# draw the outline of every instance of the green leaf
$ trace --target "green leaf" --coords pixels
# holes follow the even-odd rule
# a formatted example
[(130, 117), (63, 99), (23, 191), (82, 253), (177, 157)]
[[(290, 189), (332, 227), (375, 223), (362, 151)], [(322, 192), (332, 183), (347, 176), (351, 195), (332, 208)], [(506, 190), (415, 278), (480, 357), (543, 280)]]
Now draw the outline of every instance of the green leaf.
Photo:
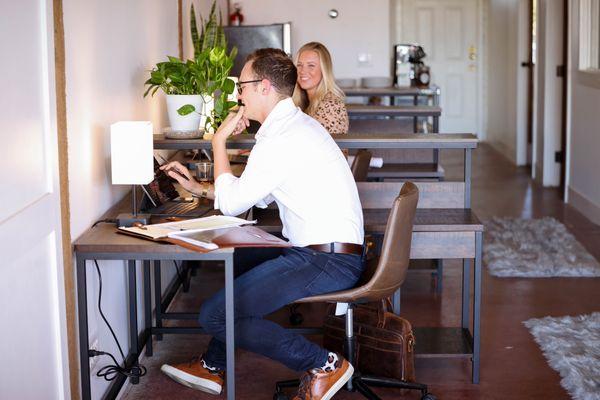
[(145, 92), (144, 91), (143, 97), (145, 98), (148, 94), (152, 88), (152, 86), (149, 86)]
[(232, 79), (226, 78), (222, 86), (222, 91), (227, 94), (231, 94), (233, 91), (235, 87), (235, 83)]
[(236, 101), (228, 101), (226, 102), (227, 108), (228, 110), (237, 105), (238, 105), (238, 102)]
[(223, 99), (220, 97), (219, 97), (215, 99), (215, 105), (214, 109), (216, 113), (220, 115), (223, 111)]
[(196, 111), (195, 107), (194, 106), (190, 104), (186, 104), (178, 109), (177, 111), (179, 115), (184, 116)]
[(192, 42), (194, 46), (194, 57), (197, 58), (197, 56), (200, 51), (200, 46), (201, 42), (198, 33), (196, 18), (194, 7), (192, 2), (190, 10), (190, 27)]

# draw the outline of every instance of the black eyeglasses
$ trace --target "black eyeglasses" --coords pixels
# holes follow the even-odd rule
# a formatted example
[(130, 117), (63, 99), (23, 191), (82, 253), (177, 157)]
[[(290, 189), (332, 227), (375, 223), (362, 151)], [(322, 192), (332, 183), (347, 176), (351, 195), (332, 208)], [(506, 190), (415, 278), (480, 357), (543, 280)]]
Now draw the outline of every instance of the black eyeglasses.
[(257, 79), (257, 80), (239, 81), (238, 83), (237, 90), (239, 95), (241, 95), (243, 91), (243, 87), (241, 85), (243, 84), (260, 82), (263, 80), (261, 79)]

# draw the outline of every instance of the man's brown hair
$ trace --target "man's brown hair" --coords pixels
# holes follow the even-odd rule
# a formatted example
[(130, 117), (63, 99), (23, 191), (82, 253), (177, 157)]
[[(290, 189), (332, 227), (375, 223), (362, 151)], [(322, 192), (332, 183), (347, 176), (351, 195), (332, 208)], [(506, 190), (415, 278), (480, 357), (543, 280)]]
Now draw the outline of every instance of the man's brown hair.
[(246, 58), (246, 62), (252, 62), (252, 69), (256, 79), (265, 79), (269, 80), (278, 94), (288, 97), (292, 96), (297, 80), (297, 70), (291, 58), (282, 50), (273, 48), (263, 48), (255, 51)]

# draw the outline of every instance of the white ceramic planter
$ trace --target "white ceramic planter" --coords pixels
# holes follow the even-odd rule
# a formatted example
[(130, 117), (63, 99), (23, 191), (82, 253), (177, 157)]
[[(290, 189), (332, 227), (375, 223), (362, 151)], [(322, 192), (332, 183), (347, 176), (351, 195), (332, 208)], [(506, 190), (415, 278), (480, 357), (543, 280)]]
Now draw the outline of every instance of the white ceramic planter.
[[(167, 108), (170, 125), (173, 131), (195, 131), (199, 129), (202, 117), (201, 115), (203, 111), (203, 99), (201, 95), (167, 95)], [(194, 106), (196, 111), (184, 116), (179, 115), (177, 111), (178, 109), (186, 104), (190, 104)]]

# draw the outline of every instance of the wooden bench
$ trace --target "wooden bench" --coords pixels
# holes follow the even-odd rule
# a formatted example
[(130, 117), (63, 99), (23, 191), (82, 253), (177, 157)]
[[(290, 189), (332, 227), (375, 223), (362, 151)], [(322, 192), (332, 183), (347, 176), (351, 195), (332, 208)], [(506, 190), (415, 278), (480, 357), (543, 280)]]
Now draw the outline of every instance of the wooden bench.
[[(411, 259), (463, 259), (462, 316), (461, 328), (425, 328), (415, 329), (417, 339), (416, 357), (452, 357), (471, 356), (473, 363), (473, 383), (479, 382), (479, 369), (481, 285), (481, 258), (483, 225), (470, 208), (466, 208), (466, 182), (415, 182), (419, 189), (419, 200), (415, 217), (410, 255)], [(365, 232), (384, 234), (390, 206), (398, 194), (403, 182), (362, 182), (357, 184), (364, 214)], [(473, 327), (470, 331), (470, 259), (474, 260), (474, 270)], [(393, 298), (395, 312), (400, 313), (400, 291)]]
[(346, 97), (361, 96), (367, 97), (374, 96), (389, 97), (391, 105), (394, 105), (394, 97), (412, 97), (413, 99), (414, 105), (418, 105), (419, 97), (425, 97), (428, 99), (432, 99), (432, 105), (439, 105), (439, 98), (441, 93), (441, 89), (434, 85), (426, 88), (410, 87), (397, 87), (371, 88), (356, 87), (350, 88), (342, 88), (346, 96)]
[(418, 118), (427, 118), (431, 117), (433, 121), (433, 132), (439, 132), (439, 118), (441, 115), (442, 109), (438, 106), (431, 106), (423, 105), (409, 106), (389, 105), (391, 106), (378, 105), (346, 104), (346, 106), (350, 119), (359, 118), (367, 119), (380, 118), (413, 118), (414, 121)]

